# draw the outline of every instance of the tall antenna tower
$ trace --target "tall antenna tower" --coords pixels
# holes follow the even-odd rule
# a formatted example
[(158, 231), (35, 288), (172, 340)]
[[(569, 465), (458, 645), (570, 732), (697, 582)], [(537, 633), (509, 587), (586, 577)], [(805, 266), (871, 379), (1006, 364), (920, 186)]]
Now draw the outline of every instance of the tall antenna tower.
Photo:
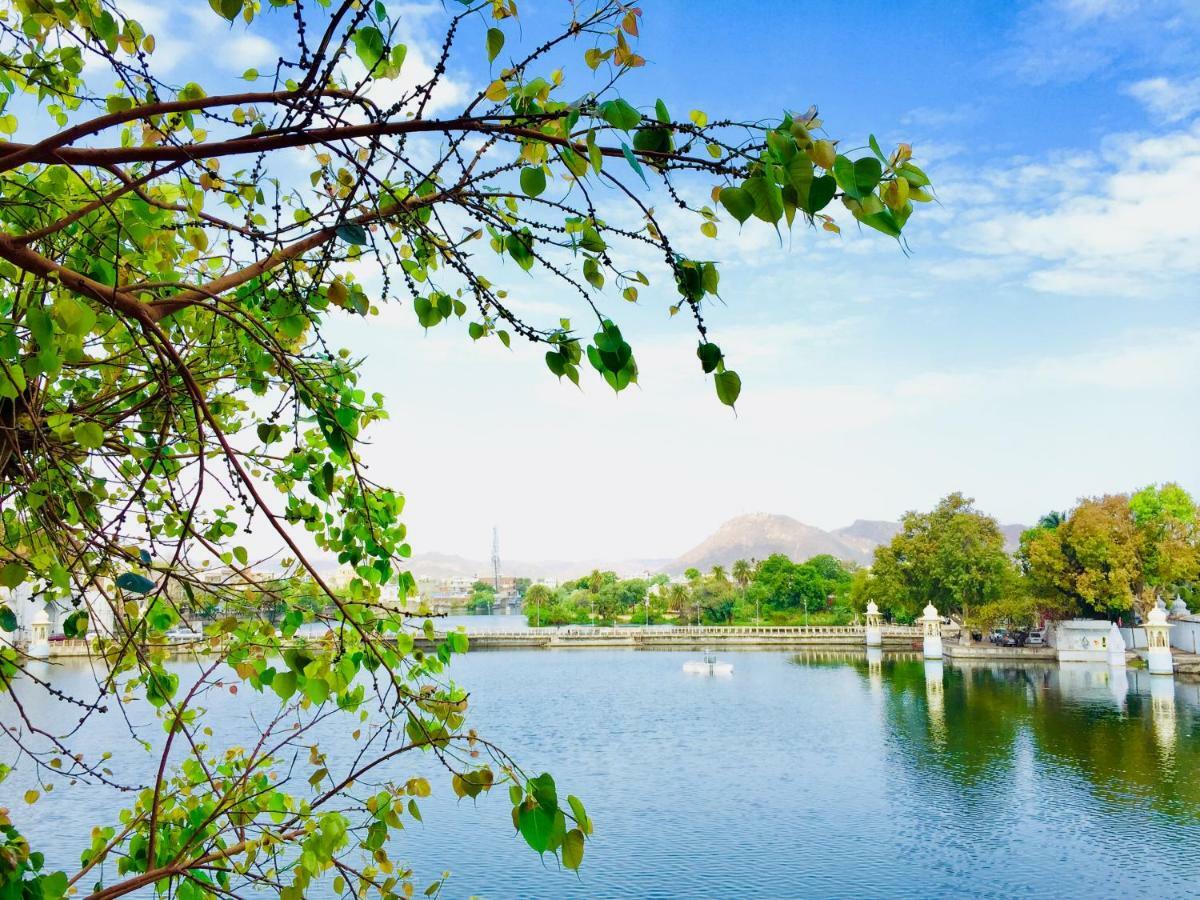
[(492, 553), (491, 558), (495, 592), (499, 595), (500, 587), (500, 576), (501, 564), (499, 547), (498, 528), (494, 525), (493, 530)]

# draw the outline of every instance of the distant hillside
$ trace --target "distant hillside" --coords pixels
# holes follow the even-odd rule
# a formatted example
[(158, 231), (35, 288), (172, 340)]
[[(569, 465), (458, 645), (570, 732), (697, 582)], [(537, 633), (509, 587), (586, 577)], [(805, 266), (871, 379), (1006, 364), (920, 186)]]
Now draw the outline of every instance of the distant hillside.
[[(738, 559), (764, 559), (774, 553), (781, 553), (794, 560), (802, 561), (820, 554), (829, 554), (848, 562), (869, 564), (878, 545), (889, 542), (900, 530), (900, 523), (875, 520), (856, 520), (852, 525), (828, 531), (804, 523), (786, 515), (755, 513), (736, 517), (726, 522), (708, 538), (667, 565), (666, 571), (677, 574), (692, 566), (705, 572), (715, 565), (729, 566)], [(1012, 524), (1001, 526), (1007, 551), (1013, 552), (1017, 549), (1020, 535), (1027, 526)]]
[[(802, 561), (820, 554), (829, 554), (845, 561), (868, 565), (872, 560), (875, 547), (889, 541), (901, 529), (897, 522), (860, 519), (845, 527), (827, 531), (785, 515), (764, 513), (753, 513), (729, 519), (708, 538), (676, 559), (600, 559), (532, 561), (503, 560), (502, 572), (522, 577), (562, 580), (578, 577), (595, 569), (615, 571), (623, 577), (639, 576), (646, 572), (678, 574), (691, 567), (706, 571), (715, 565), (729, 566), (738, 559), (764, 559), (774, 553), (783, 553), (793, 560)], [(490, 561), (443, 553), (415, 553), (410, 562), (411, 571), (420, 578), (487, 577), (491, 571)], [(1021, 532), (1028, 526), (1010, 524), (1001, 526), (1008, 552), (1016, 552)]]
[(889, 542), (900, 529), (899, 523), (888, 521), (858, 519), (852, 525), (834, 530), (831, 534), (864, 555), (868, 562), (873, 555), (874, 548), (880, 544)]
[(804, 560), (820, 554), (829, 554), (844, 560), (862, 563), (870, 561), (870, 552), (878, 541), (871, 541), (866, 535), (870, 528), (854, 531), (859, 525), (872, 526), (887, 523), (856, 523), (843, 531), (850, 533), (845, 537), (801, 522), (789, 516), (764, 513), (755, 513), (736, 517), (726, 522), (711, 536), (679, 557), (667, 567), (670, 572), (680, 572), (690, 567), (706, 571), (714, 565), (729, 566), (738, 559), (764, 559), (774, 553), (782, 553), (795, 560)]

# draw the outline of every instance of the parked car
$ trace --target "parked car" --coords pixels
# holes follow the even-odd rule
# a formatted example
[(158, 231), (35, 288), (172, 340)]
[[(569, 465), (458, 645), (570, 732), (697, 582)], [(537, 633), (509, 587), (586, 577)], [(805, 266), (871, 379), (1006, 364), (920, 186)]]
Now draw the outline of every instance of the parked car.
[(1026, 646), (1033, 647), (1041, 647), (1045, 645), (1045, 634), (1044, 630), (1037, 630), (1029, 632), (1026, 642)]
[(1004, 635), (1001, 641), (1001, 646), (1010, 647), (1021, 647), (1025, 646), (1028, 636), (1026, 632), (1022, 631), (1007, 631)]
[(1008, 632), (1006, 628), (995, 628), (988, 636), (988, 641), (993, 644), (998, 645), (1002, 645)]
[(179, 626), (166, 632), (165, 637), (169, 643), (185, 643), (198, 641), (203, 639), (203, 635), (185, 626)]

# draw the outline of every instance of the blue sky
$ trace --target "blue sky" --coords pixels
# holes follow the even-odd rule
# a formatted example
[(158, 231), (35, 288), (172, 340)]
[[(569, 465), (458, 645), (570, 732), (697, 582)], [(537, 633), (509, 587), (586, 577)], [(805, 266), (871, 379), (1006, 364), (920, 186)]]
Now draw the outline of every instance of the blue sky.
[[(637, 307), (610, 301), (638, 354), (641, 386), (616, 397), (594, 377), (580, 390), (553, 380), (532, 348), (472, 345), (459, 324), (422, 333), (408, 307), (392, 307), (366, 328), (360, 320), (336, 324), (335, 339), (367, 357), (366, 382), (388, 395), (395, 419), (375, 431), (367, 456), (375, 475), (405, 490), (414, 548), (486, 556), (494, 523), (510, 558), (656, 557), (677, 555), (736, 513), (770, 510), (828, 528), (861, 518), (892, 518), (960, 489), (1004, 521), (1027, 521), (1085, 495), (1128, 490), (1152, 481), (1176, 480), (1200, 494), (1196, 398), (1200, 369), (1200, 5), (1191, 0), (1040, 0), (1026, 3), (716, 2), (645, 0), (640, 50), (650, 64), (621, 84), (624, 97), (643, 107), (662, 96), (674, 112), (700, 106), (711, 114), (757, 119), (817, 103), (830, 130), (852, 148), (874, 131), (885, 146), (907, 139), (937, 186), (941, 205), (914, 216), (907, 233), (912, 255), (846, 221), (841, 238), (799, 227), (781, 243), (769, 230), (725, 224), (715, 245), (698, 236), (696, 221), (680, 220), (676, 233), (688, 248), (722, 260), (724, 306), (709, 311), (713, 334), (745, 382), (736, 417), (718, 404), (694, 360), (695, 334), (666, 315), (669, 294), (647, 291)], [(516, 306), (532, 316), (581, 315), (555, 286), (508, 269)], [(398, 8), (409, 28), (409, 68), (428, 66), (443, 14), (437, 5)], [(523, 46), (532, 46), (545, 20), (560, 21), (566, 5), (556, 0), (522, 2)], [(486, 70), (452, 64), (443, 107), (487, 84)], [(220, 63), (237, 70), (272, 56), (273, 27), (256, 45), (234, 31), (241, 48)]]

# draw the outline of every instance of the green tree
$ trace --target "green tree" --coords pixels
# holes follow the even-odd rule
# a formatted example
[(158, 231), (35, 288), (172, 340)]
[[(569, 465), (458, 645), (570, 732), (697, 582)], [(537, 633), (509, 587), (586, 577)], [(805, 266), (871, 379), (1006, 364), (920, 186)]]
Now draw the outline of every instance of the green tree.
[(882, 608), (899, 617), (910, 619), (928, 603), (933, 603), (942, 614), (960, 613), (965, 621), (970, 619), (972, 609), (1001, 598), (1010, 584), (1014, 562), (1005, 550), (1003, 535), (995, 519), (976, 510), (971, 499), (954, 492), (942, 499), (932, 511), (925, 513), (911, 511), (903, 517), (900, 530), (889, 543), (876, 548), (872, 570)]
[(754, 565), (745, 559), (739, 559), (733, 563), (731, 573), (735, 581), (743, 592), (746, 590), (754, 574)]
[[(1143, 538), (1143, 581), (1152, 592), (1170, 595), (1181, 593), (1191, 595), (1200, 579), (1200, 520), (1195, 502), (1188, 492), (1176, 483), (1168, 483), (1161, 486), (1150, 485), (1134, 493), (1129, 499), (1135, 525)], [(1153, 599), (1148, 596), (1143, 599), (1148, 603)]]
[(491, 584), (481, 581), (475, 581), (468, 602), (468, 608), (475, 611), (483, 612), (488, 611), (494, 606), (496, 597), (495, 589)]
[(1107, 495), (1082, 500), (1059, 527), (1031, 529), (1023, 534), (1019, 557), (1033, 593), (1047, 603), (1068, 613), (1082, 612), (1102, 616), (1116, 616), (1133, 610), (1143, 587), (1142, 563), (1144, 535), (1137, 530), (1127, 495)]
[(549, 588), (542, 584), (532, 584), (527, 590), (523, 599), (523, 604), (529, 624), (534, 627), (543, 624), (542, 619), (543, 607), (547, 606), (553, 601), (553, 595)]
[(690, 607), (690, 594), (687, 586), (677, 583), (672, 583), (667, 591), (668, 605), (668, 610), (676, 614), (684, 614)]
[(1034, 596), (1066, 614), (1079, 612), (1113, 618), (1134, 611), (1144, 612), (1154, 603), (1157, 594), (1179, 592), (1191, 595), (1200, 576), (1200, 538), (1195, 505), (1188, 493), (1175, 484), (1147, 487), (1130, 496), (1122, 494), (1082, 499), (1056, 528), (1039, 527), (1023, 533), (1018, 555)]
[[(395, 771), (405, 752), (433, 752), (460, 798), (507, 783), (517, 830), (533, 849), (578, 867), (591, 826), (584, 810), (545, 774), (533, 777), (465, 725), (466, 696), (443, 672), (466, 638), (449, 636), (434, 653), (415, 652), (404, 614), (383, 598), (414, 593), (401, 493), (371, 480), (362, 452), (370, 427), (387, 415), (382, 396), (361, 382), (357, 354), (330, 344), (330, 322), (368, 320), (402, 300), (423, 327), (456, 327), (474, 342), (533, 343), (553, 376), (578, 384), (588, 369), (616, 392), (638, 382), (636, 355), (604, 298), (637, 301), (653, 278), (674, 294), (669, 307), (697, 324), (697, 362), (722, 404), (735, 405), (742, 382), (704, 322), (720, 288), (716, 263), (682, 253), (655, 210), (669, 204), (710, 238), (755, 219), (774, 230), (800, 223), (838, 230), (827, 205), (837, 198), (852, 219), (896, 239), (917, 204), (933, 198), (908, 146), (838, 153), (813, 109), (762, 120), (756, 111), (675, 116), (662, 100), (644, 102), (623, 88), (645, 62), (637, 47), (640, 9), (612, 0), (582, 0), (564, 24), (519, 22), (516, 0), (470, 0), (441, 12), (447, 38), (429, 76), (412, 70), (384, 3), (210, 0), (211, 14), (286, 46), (272, 72), (247, 71), (238, 85), (167, 82), (154, 39), (120, 0), (12, 1), (0, 30), (0, 128), (11, 137), (0, 157), (0, 586), (31, 588), (37, 600), (72, 607), (71, 632), (110, 622), (95, 655), (107, 682), (155, 708), (166, 736), (155, 784), (131, 797), (120, 824), (102, 825), (74, 878), (100, 881), (105, 898), (147, 889), (183, 897), (276, 893), (289, 898), (326, 892), (402, 896), (414, 886), (389, 870), (388, 840), (417, 816), (428, 784)], [(198, 684), (182, 683), (156, 646), (180, 616), (171, 588), (204, 588), (207, 565), (231, 567)], [(311, 582), (328, 601), (319, 609), (286, 600), (278, 631), (267, 619), (243, 532), (267, 529), (287, 555), (280, 577)], [(280, 701), (260, 740), (240, 742), (206, 714), (200, 698), (231, 679)], [(529, 321), (515, 314), (509, 291), (530, 273), (554, 280), (580, 301), (585, 320)], [(133, 773), (107, 774), (93, 751), (22, 745), (22, 762), (51, 776), (129, 788)], [(299, 755), (308, 723), (325, 716), (368, 717), (363, 753), (330, 760), (316, 746)], [(452, 115), (434, 116), (430, 102), (449, 69), (488, 66), (490, 82)], [(25, 675), (23, 657), (9, 644), (0, 647), (0, 688)], [(319, 551), (353, 572), (335, 588), (312, 560)], [(293, 647), (300, 626), (328, 624), (329, 638)], [(66, 874), (56, 871), (24, 877), (48, 897)], [(230, 747), (219, 768), (210, 767), (208, 730)], [(651, 257), (663, 262), (647, 274), (631, 262)], [(103, 706), (75, 697), (88, 717)]]

